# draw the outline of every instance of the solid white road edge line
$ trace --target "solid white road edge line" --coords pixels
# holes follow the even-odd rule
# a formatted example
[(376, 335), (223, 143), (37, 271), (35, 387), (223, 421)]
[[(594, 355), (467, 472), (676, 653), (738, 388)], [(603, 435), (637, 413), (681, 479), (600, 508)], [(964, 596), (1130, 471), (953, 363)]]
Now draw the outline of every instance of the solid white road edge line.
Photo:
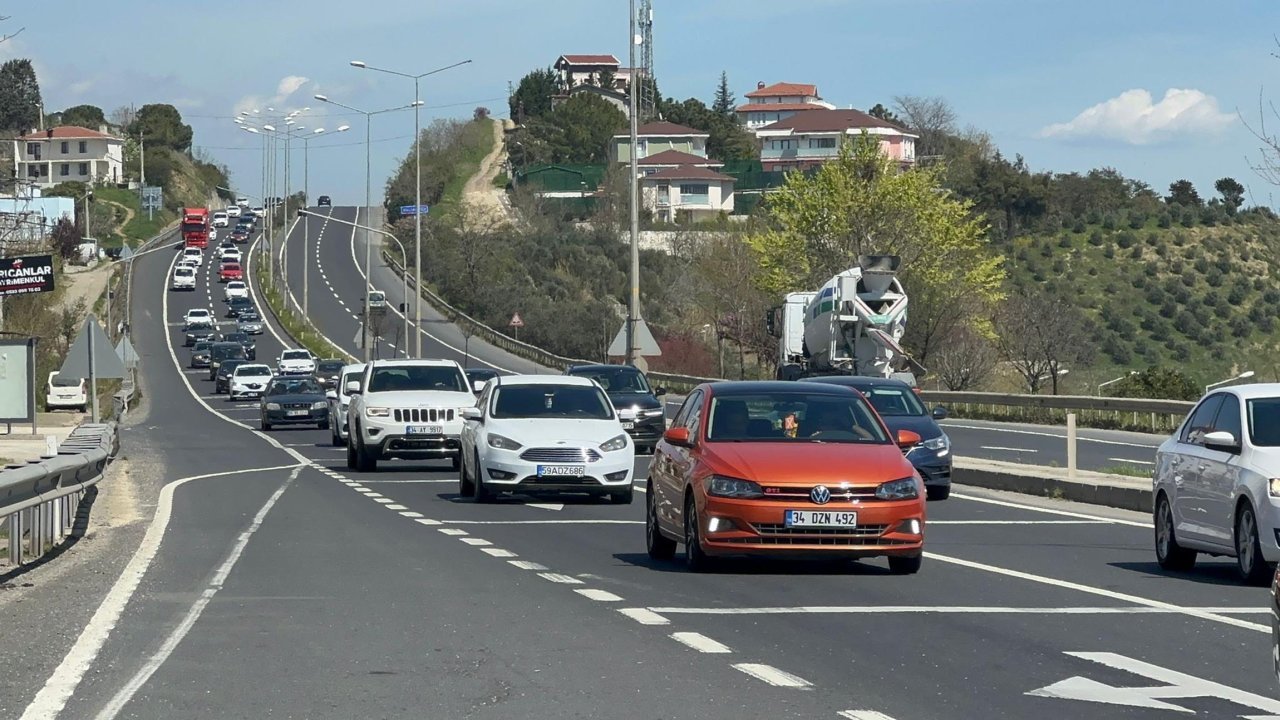
[(164, 663), (190, 631), (212, 599), (223, 586), (227, 577), (238, 561), (252, 536), (261, 526), (269, 512), (288, 488), (297, 478), (306, 465), (299, 465), (290, 474), (286, 480), (268, 499), (255, 516), (247, 530), (241, 534), (226, 559), (216, 572), (209, 585), (202, 593), (179, 624), (169, 635), (161, 646), (144, 664), (130, 681), (126, 683), (96, 716), (95, 720), (113, 720), (137, 692)]
[(717, 654), (725, 654), (733, 652), (729, 647), (697, 632), (675, 632), (670, 635), (671, 638), (699, 652)]
[[(1054, 438), (1065, 441), (1066, 437), (1065, 429), (1062, 434), (1057, 434), (1039, 431), (1008, 429), (1001, 427), (995, 427), (968, 425), (947, 422), (943, 422), (938, 424), (944, 428), (951, 427), (970, 430), (991, 431), (1003, 434), (1015, 434)], [(1090, 442), (1111, 445), (1140, 448), (1153, 451), (1158, 448), (1159, 443), (1152, 445), (1094, 438), (1077, 435), (1077, 442)]]
[(453, 525), (562, 525), (585, 524), (610, 524), (625, 525), (644, 524), (644, 521), (634, 520), (586, 519), (563, 519), (561, 520), (496, 520), (492, 521), (478, 520), (441, 520), (442, 523)]
[(298, 469), (301, 465), (282, 465), (248, 470), (238, 470), (192, 476), (175, 480), (162, 487), (158, 498), (156, 511), (144, 536), (133, 556), (110, 589), (66, 656), (21, 716), (23, 720), (52, 720), (57, 717), (98, 655), (156, 555), (171, 518), (174, 492), (183, 485), (197, 480), (243, 474)]
[(999, 446), (980, 446), (981, 449), (987, 450), (1002, 451), (1020, 453), (1037, 453), (1039, 450)]
[(957, 558), (925, 551), (924, 556), (932, 560), (1052, 586), (1127, 602), (1132, 604), (1155, 608), (1161, 608), (1178, 614), (1249, 630), (1267, 633), (1272, 632), (1270, 625), (1251, 622), (1217, 613), (1210, 612), (1166, 602), (1048, 577)]
[[(660, 614), (695, 615), (782, 615), (805, 614), (1027, 614), (1099, 615), (1112, 614), (1177, 614), (1183, 610), (1143, 606), (1097, 607), (1029, 607), (983, 606), (798, 606), (794, 607), (651, 607), (647, 609)], [(1247, 615), (1261, 615), (1271, 613), (1268, 607), (1188, 607), (1183, 609), (1220, 614)]]
[(738, 663), (730, 666), (735, 669), (777, 687), (804, 688), (811, 687), (812, 683), (799, 677), (765, 664), (749, 663)]
[(1154, 526), (1150, 523), (1101, 516), (1063, 510), (1059, 510), (1032, 505), (952, 492), (950, 498), (1019, 509), (1053, 515), (1098, 521), (1104, 523), (1130, 526), (1150, 529)]
[(1120, 458), (1112, 457), (1107, 459), (1116, 462), (1140, 465), (1149, 465), (1154, 466), (1156, 462), (1152, 461), (1131, 459), (1125, 458)]

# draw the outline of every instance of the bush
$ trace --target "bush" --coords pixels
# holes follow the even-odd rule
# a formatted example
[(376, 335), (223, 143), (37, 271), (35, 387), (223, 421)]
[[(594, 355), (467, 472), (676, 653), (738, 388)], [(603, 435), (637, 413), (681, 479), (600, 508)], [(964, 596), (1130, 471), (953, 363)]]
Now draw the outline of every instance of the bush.
[(1214, 288), (1218, 288), (1221, 287), (1224, 281), (1224, 273), (1214, 266), (1206, 275), (1206, 280), (1209, 285)]
[(1068, 249), (1072, 248), (1073, 244), (1069, 235), (1064, 235), (1059, 238), (1058, 246), (1059, 248)]
[(1162, 245), (1160, 232), (1152, 231), (1147, 233), (1145, 237), (1146, 244), (1150, 246), (1155, 247)]
[(1054, 248), (1047, 240), (1041, 244), (1040, 249), (1040, 253), (1042, 257), (1049, 258), (1054, 255)]
[(1102, 246), (1104, 242), (1104, 234), (1099, 230), (1094, 230), (1089, 237), (1089, 243), (1094, 246)]
[(1165, 212), (1160, 213), (1157, 219), (1157, 226), (1163, 229), (1169, 229), (1172, 225), (1172, 218), (1169, 212), (1165, 211)]
[(1135, 245), (1129, 254), (1129, 257), (1135, 259), (1141, 259), (1143, 256), (1143, 254), (1141, 246)]
[(1189, 207), (1179, 211), (1179, 222), (1183, 227), (1190, 228), (1194, 226), (1196, 221), (1196, 211)]
[(1093, 209), (1088, 212), (1087, 217), (1089, 224), (1096, 225), (1102, 222), (1102, 213), (1097, 209)]
[(1087, 275), (1091, 277), (1096, 277), (1098, 274), (1098, 270), (1096, 266), (1092, 264), (1090, 264), (1087, 269)]
[(1113, 245), (1109, 244), (1104, 248), (1103, 254), (1105, 258), (1110, 259), (1115, 258), (1115, 249)]
[(1122, 249), (1127, 249), (1134, 246), (1136, 239), (1135, 235), (1129, 231), (1124, 231), (1119, 233), (1116, 239), (1117, 245)]
[(1061, 275), (1066, 272), (1066, 264), (1063, 258), (1060, 257), (1055, 259), (1052, 265), (1052, 271), (1056, 274)]
[(1085, 221), (1082, 219), (1076, 219), (1071, 226), (1073, 232), (1077, 234), (1083, 234), (1087, 228)]
[(1227, 295), (1227, 300), (1231, 305), (1238, 306), (1242, 305), (1247, 297), (1247, 291), (1243, 285), (1239, 284), (1233, 284)]
[(1231, 334), (1234, 338), (1241, 339), (1249, 337), (1252, 332), (1253, 326), (1245, 316), (1241, 315), (1234, 318), (1230, 321), (1229, 326)]
[(1131, 229), (1138, 230), (1145, 226), (1147, 218), (1145, 214), (1140, 211), (1134, 210), (1129, 212), (1128, 224)]
[(1102, 229), (1109, 231), (1114, 231), (1117, 227), (1117, 221), (1115, 215), (1109, 213), (1103, 218), (1102, 225)]
[(1154, 278), (1158, 276), (1158, 267), (1156, 263), (1152, 262), (1148, 262), (1144, 264), (1144, 271), (1147, 276), (1151, 278)]
[(1200, 220), (1203, 225), (1210, 227), (1216, 225), (1219, 218), (1217, 210), (1212, 207), (1205, 207), (1200, 214)]

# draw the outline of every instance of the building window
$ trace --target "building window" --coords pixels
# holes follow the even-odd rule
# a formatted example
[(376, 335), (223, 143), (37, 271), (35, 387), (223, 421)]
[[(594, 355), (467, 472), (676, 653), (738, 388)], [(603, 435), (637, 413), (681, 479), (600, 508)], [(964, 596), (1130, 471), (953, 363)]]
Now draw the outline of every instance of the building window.
[(89, 163), (83, 162), (79, 164), (79, 175), (84, 176), (89, 175)]
[(785, 139), (781, 140), (772, 140), (772, 149), (777, 150), (785, 150), (798, 149), (798, 140), (794, 139)]
[(61, 163), (59, 173), (62, 176), (70, 176), (70, 163)]
[(78, 146), (78, 150), (81, 155), (87, 153), (87, 141), (79, 141)]
[(41, 144), (37, 142), (29, 142), (27, 145), (27, 155), (34, 159), (39, 160), (41, 156)]
[(709, 184), (701, 183), (703, 184), (684, 184), (680, 185), (681, 205), (709, 205)]
[(835, 138), (810, 138), (808, 147), (811, 149), (832, 149), (836, 147), (836, 142)]
[(60, 143), (61, 153), (64, 154), (69, 154), (69, 142), (64, 141)]
[(31, 178), (35, 178), (40, 176), (41, 166), (35, 165), (28, 165), (27, 170), (27, 176)]

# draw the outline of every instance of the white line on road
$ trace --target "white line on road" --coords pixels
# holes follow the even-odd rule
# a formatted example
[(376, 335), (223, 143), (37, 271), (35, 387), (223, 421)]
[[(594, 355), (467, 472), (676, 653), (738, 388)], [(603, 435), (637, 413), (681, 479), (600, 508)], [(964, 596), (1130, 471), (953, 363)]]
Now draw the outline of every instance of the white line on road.
[(448, 524), (467, 525), (567, 525), (590, 524), (642, 525), (645, 521), (635, 520), (585, 519), (560, 519), (558, 520), (442, 520), (441, 522)]
[(644, 625), (667, 625), (671, 622), (666, 618), (646, 608), (620, 608), (618, 612)]
[(399, 513), (402, 517), (415, 518), (419, 518), (423, 517), (422, 513), (414, 511), (403, 511)]
[(464, 536), (470, 534), (465, 531), (460, 529), (450, 528), (442, 528), (437, 531), (448, 536)]
[(1038, 451), (1034, 449), (1017, 448), (998, 446), (980, 446), (981, 449), (988, 450), (1010, 452), (1016, 452), (1037, 453)]
[(731, 667), (776, 687), (804, 688), (811, 687), (812, 683), (797, 676), (765, 664), (747, 663), (738, 663), (731, 666)]
[(1047, 514), (1099, 521), (1105, 523), (1145, 528), (1149, 529), (1153, 527), (1150, 523), (1106, 517), (1075, 512), (1048, 508), (1032, 505), (958, 493), (951, 493), (951, 498), (1018, 509)]
[(574, 577), (564, 574), (548, 572), (537, 573), (542, 578), (551, 582), (562, 584), (583, 584), (582, 581)]
[(509, 560), (508, 562), (515, 567), (525, 570), (538, 571), (545, 571), (549, 569), (542, 564), (530, 561), (522, 560)]
[(409, 509), (405, 506), (400, 504), (387, 504), (383, 506), (388, 510), (399, 511), (403, 511)]
[(986, 606), (796, 606), (794, 607), (653, 607), (648, 609), (660, 614), (695, 615), (785, 615), (808, 614), (818, 615), (861, 614), (1014, 614), (1037, 615), (1110, 615), (1139, 614), (1180, 614), (1186, 610), (1227, 615), (1262, 615), (1270, 613), (1270, 609), (1265, 607), (1203, 607), (1169, 608), (1142, 606), (1098, 607), (1026, 607)]
[(733, 652), (729, 647), (697, 632), (676, 632), (671, 634), (671, 638), (693, 649), (703, 653), (720, 654), (725, 654)]
[[(1065, 441), (1066, 437), (1065, 432), (1060, 434), (1035, 431), (1021, 430), (1004, 427), (974, 426), (945, 422), (940, 424), (945, 428), (953, 428), (986, 431), (992, 431), (1002, 434), (1018, 434), (1052, 438)], [(1151, 445), (1087, 437), (1077, 435), (1078, 442), (1090, 442), (1102, 444), (1141, 448), (1154, 451), (1158, 447), (1159, 443)]]
[(1155, 462), (1153, 461), (1129, 459), (1130, 458), (1119, 458), (1113, 457), (1107, 459), (1111, 461), (1130, 464), (1155, 466)]
[(441, 524), (438, 520), (424, 518), (416, 520), (419, 524), (430, 526), (437, 526)]
[(1100, 520), (927, 520), (928, 526), (942, 525), (991, 525), (995, 526), (1008, 525), (1087, 525), (1108, 524), (1104, 521)]
[(483, 539), (470, 537), (464, 537), (459, 539), (464, 543), (473, 546), (487, 546), (492, 544), (491, 542)]
[(893, 718), (877, 711), (867, 710), (847, 710), (838, 712), (838, 716), (847, 720), (894, 720)]
[(574, 590), (575, 592), (591, 600), (602, 602), (618, 602), (622, 600), (622, 597), (608, 591), (596, 589), (582, 588)]
[(373, 495), (366, 495), (366, 497), (373, 499), (377, 503), (387, 505), (394, 503), (393, 499), (385, 497), (376, 497)]
[(364, 482), (368, 484), (457, 484), (459, 479), (416, 479), (394, 480), (365, 480)]
[(516, 553), (504, 549), (498, 548), (486, 547), (481, 550), (492, 557), (505, 558), (517, 557)]

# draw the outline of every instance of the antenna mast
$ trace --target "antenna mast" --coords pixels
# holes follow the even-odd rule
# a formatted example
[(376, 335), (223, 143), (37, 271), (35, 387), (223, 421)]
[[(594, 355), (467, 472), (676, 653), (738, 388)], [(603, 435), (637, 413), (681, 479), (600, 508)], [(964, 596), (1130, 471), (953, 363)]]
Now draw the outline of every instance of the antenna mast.
[(653, 9), (651, 0), (641, 0), (637, 22), (641, 39), (641, 59), (639, 72), (634, 68), (632, 72), (640, 83), (641, 92), (639, 98), (641, 119), (646, 121), (657, 117), (658, 99), (655, 95), (656, 85), (655, 80), (654, 65)]

